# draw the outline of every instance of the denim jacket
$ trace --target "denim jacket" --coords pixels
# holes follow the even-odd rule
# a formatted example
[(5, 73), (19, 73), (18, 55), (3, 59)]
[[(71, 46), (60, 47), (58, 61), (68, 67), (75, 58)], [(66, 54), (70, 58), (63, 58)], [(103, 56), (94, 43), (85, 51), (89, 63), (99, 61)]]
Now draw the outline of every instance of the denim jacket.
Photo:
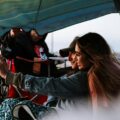
[[(85, 98), (88, 97), (89, 94), (88, 89), (87, 72), (83, 71), (78, 71), (78, 72), (74, 74), (69, 76), (69, 77), (50, 78), (46, 77), (37, 77), (29, 75), (24, 75), (21, 73), (8, 73), (7, 76), (6, 80), (6, 84), (14, 84), (18, 87), (26, 90), (30, 92), (33, 92), (38, 94), (47, 95), (51, 95), (59, 98), (58, 106), (62, 108), (64, 108), (65, 104), (69, 101), (69, 103), (74, 103), (74, 100), (79, 99)], [(61, 100), (62, 102), (62, 103), (60, 102)]]

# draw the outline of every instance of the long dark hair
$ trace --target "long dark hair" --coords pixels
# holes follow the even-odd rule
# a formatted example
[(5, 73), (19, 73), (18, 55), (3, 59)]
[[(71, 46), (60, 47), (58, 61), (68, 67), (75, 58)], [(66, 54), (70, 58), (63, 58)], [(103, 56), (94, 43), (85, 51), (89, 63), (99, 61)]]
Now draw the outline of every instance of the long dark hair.
[[(98, 104), (98, 101), (101, 100), (100, 102), (104, 102), (104, 106), (106, 104), (105, 101), (107, 101), (119, 95), (120, 89), (120, 63), (112, 53), (110, 48), (106, 41), (105, 40), (102, 36), (96, 33), (88, 33), (78, 39), (77, 43), (82, 51), (84, 51), (82, 52), (88, 56), (89, 57), (87, 57), (91, 64), (91, 66), (89, 70), (88, 71), (88, 79), (89, 87), (92, 99), (92, 103), (93, 102), (96, 104)], [(99, 96), (99, 100), (98, 98)]]

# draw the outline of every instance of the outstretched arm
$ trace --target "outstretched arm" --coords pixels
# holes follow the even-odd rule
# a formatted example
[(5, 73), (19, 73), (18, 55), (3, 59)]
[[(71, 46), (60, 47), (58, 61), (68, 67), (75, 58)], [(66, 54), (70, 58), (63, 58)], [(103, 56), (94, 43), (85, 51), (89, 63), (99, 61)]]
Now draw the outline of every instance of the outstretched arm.
[(41, 77), (37, 77), (29, 75), (24, 75), (20, 73), (11, 73), (7, 68), (7, 63), (6, 65), (5, 61), (1, 60), (0, 65), (0, 76), (5, 79), (6, 84), (13, 84), (22, 89), (24, 89), (31, 92), (38, 93), (36, 94), (50, 95), (62, 97), (73, 97), (82, 96), (82, 95), (87, 93), (88, 92), (87, 87), (87, 80), (86, 73), (79, 72), (66, 78), (58, 77), (60, 78), (53, 78)]

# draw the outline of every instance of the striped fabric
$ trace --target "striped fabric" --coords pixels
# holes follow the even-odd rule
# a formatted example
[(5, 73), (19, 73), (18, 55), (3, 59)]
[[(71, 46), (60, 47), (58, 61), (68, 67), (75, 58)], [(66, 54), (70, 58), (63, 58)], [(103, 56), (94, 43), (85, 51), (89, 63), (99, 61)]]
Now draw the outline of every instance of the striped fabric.
[(78, 23), (95, 18), (108, 14), (117, 12), (114, 2), (116, 0), (0, 0), (0, 35), (2, 34), (12, 27), (21, 27), (25, 29), (35, 28), (42, 34), (46, 32), (50, 32), (69, 26)]

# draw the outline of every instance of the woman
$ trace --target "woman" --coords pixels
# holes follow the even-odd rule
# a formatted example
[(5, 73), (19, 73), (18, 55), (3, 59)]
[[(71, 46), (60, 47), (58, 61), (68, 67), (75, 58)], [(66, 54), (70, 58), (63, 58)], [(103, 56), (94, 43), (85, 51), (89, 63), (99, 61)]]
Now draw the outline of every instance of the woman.
[[(70, 43), (69, 48), (68, 50), (68, 48), (60, 49), (59, 52), (62, 57), (68, 57), (68, 59), (71, 65), (72, 66), (68, 67), (67, 71), (66, 68), (64, 68), (65, 70), (62, 69), (63, 73), (62, 71), (62, 76), (60, 77), (66, 78), (73, 74), (76, 74), (74, 73), (78, 72), (79, 69), (78, 68), (76, 59), (76, 55), (74, 51), (76, 43), (77, 37)], [(53, 107), (55, 107), (58, 101), (58, 98), (53, 96), (49, 96), (51, 97), (48, 97), (48, 99), (46, 103), (46, 106)], [(64, 76), (63, 74), (64, 72)], [(61, 71), (60, 72), (61, 74)]]
[(119, 95), (120, 89), (120, 64), (112, 53), (109, 46), (103, 37), (96, 33), (89, 33), (79, 38), (76, 45), (75, 50), (77, 58), (77, 63), (80, 70), (85, 70), (86, 68), (87, 73), (89, 88), (91, 99), (93, 104), (93, 108), (95, 108), (102, 105), (104, 107), (110, 106), (109, 105), (110, 101), (117, 97)]
[[(75, 37), (74, 39), (69, 46), (69, 48), (60, 49), (59, 52), (59, 54), (63, 57), (68, 57), (68, 59), (71, 65), (70, 67), (64, 68), (65, 70), (64, 74), (67, 74), (64, 76), (68, 76), (75, 73), (79, 70), (77, 64), (76, 59), (76, 55), (75, 50), (76, 40), (80, 37)], [(66, 71), (67, 69), (67, 73)]]

